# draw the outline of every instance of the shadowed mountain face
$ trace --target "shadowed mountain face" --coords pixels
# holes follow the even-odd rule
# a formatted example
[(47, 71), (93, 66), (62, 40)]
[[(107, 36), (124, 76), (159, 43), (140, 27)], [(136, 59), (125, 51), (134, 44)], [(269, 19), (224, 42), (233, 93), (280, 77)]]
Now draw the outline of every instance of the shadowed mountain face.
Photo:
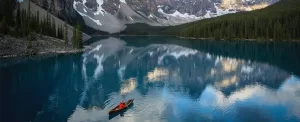
[(65, 19), (68, 20), (70, 22), (74, 22), (75, 24), (76, 20), (73, 20), (77, 18), (76, 15), (77, 17), (76, 12), (77, 14), (76, 10), (73, 9), (73, 4), (74, 0), (29, 0), (35, 3), (40, 6), (46, 10), (47, 10), (54, 15), (63, 19), (64, 21)]
[[(53, 14), (50, 14), (50, 18), (54, 20), (56, 24), (56, 28), (57, 28), (64, 24), (65, 21), (68, 21), (68, 19), (65, 20), (66, 17), (70, 19), (71, 23), (75, 23), (81, 20), (77, 20), (73, 18), (71, 16), (76, 16), (76, 12), (74, 10), (73, 12), (69, 11), (62, 11), (64, 5), (57, 5), (53, 10), (49, 9), (48, 12), (53, 12)], [(34, 15), (38, 13), (40, 18), (38, 19), (42, 20), (45, 19), (46, 14), (47, 16), (47, 11), (39, 6), (32, 2), (29, 4), (28, 4), (28, 1), (30, 0), (23, 0), (21, 4), (20, 5), (20, 9), (26, 10), (28, 9), (28, 5), (31, 7), (31, 11)], [(71, 40), (72, 40), (73, 32), (73, 26), (69, 25), (67, 25), (68, 27), (68, 39)], [(92, 38), (91, 37), (85, 33), (83, 33), (83, 39), (84, 41), (90, 39), (88, 38)], [(50, 1), (46, 1), (46, 3), (38, 3), (41, 4), (46, 5), (50, 4)], [(61, 11), (56, 11), (56, 10), (60, 10)], [(36, 0), (35, 2), (37, 2)], [(63, 17), (64, 19), (62, 19)], [(61, 16), (62, 15), (64, 16)], [(65, 16), (66, 15), (68, 16)], [(61, 18), (58, 18), (59, 17)]]
[[(143, 38), (143, 42), (139, 41), (140, 37), (122, 37), (123, 39), (114, 38), (100, 39), (90, 42), (91, 49), (79, 54), (63, 55), (48, 58), (32, 59), (16, 63), (12, 60), (1, 61), (0, 69), (1, 91), (1, 121), (13, 121), (54, 122), (108, 121), (109, 117), (107, 112), (122, 100), (135, 99), (133, 107), (128, 110), (123, 117), (117, 116), (111, 121), (173, 121), (177, 122), (192, 121), (254, 121), (252, 116), (256, 116), (255, 121), (299, 121), (300, 115), (299, 109), (300, 105), (299, 96), (300, 81), (299, 77), (268, 63), (261, 63), (245, 59), (230, 58), (223, 55), (214, 55), (192, 48), (194, 44), (173, 38), (163, 37)], [(293, 60), (293, 58), (287, 58), (284, 60)], [(232, 52), (239, 51), (233, 48)]]
[(54, 0), (50, 1), (46, 0), (31, 0), (34, 2), (48, 10), (55, 15), (68, 20), (72, 22), (77, 18), (78, 14), (84, 18), (85, 24), (95, 29), (100, 30), (107, 32), (112, 33), (118, 32), (126, 28), (125, 24), (140, 23), (146, 23), (150, 25), (160, 26), (175, 25), (190, 22), (201, 19), (214, 17), (230, 13), (234, 13), (240, 11), (249, 11), (265, 7), (278, 1), (278, 0), (208, 0), (138, 0), (62, 0)]

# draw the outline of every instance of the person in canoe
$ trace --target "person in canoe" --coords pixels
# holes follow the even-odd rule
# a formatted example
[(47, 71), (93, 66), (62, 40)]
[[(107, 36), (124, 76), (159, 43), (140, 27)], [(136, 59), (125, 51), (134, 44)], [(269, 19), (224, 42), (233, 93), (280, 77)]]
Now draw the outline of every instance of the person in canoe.
[(119, 109), (122, 109), (126, 106), (124, 100), (122, 100), (119, 105)]
[(122, 110), (127, 110), (125, 109), (131, 106), (129, 105), (133, 105), (133, 103), (134, 99), (130, 99), (129, 101), (125, 102), (124, 100), (119, 103), (121, 104), (119, 104), (112, 109), (108, 112), (110, 116), (111, 115), (115, 113), (122, 112)]

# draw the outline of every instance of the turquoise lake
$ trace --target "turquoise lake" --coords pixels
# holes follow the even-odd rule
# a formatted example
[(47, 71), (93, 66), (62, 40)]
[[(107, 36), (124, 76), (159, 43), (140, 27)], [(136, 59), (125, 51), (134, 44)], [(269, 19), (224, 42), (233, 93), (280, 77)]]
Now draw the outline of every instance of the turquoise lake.
[[(223, 122), (300, 122), (300, 48), (299, 43), (278, 42), (232, 41), (219, 41), (187, 40), (170, 37), (136, 37), (126, 36), (122, 37), (94, 37), (86, 42), (91, 48), (85, 52), (74, 54), (64, 54), (23, 59), (0, 59), (1, 104), (1, 122), (104, 122), (108, 121), (115, 122), (208, 122), (214, 121)], [(122, 100), (128, 100), (134, 98), (134, 105), (124, 112), (113, 116), (108, 116), (108, 111), (113, 108)]]

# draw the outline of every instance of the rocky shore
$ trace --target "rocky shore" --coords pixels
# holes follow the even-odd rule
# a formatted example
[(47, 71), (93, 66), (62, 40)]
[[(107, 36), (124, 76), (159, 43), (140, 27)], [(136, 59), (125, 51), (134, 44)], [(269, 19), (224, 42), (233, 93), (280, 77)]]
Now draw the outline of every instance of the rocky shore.
[(34, 34), (34, 38), (33, 41), (31, 41), (31, 46), (28, 45), (30, 44), (29, 42), (28, 42), (26, 37), (22, 38), (17, 38), (6, 35), (0, 35), (0, 58), (22, 57), (26, 57), (38, 55), (56, 54), (65, 53), (75, 53), (83, 51), (88, 48), (80, 49), (73, 49), (71, 45), (69, 44), (66, 45), (64, 41), (59, 39), (46, 36), (41, 36), (37, 34)]

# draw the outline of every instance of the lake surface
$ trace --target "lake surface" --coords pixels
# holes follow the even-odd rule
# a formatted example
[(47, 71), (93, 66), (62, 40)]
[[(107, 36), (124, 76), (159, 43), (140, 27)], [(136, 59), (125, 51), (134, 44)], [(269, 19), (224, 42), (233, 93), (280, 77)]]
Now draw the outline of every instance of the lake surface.
[[(48, 57), (43, 57), (23, 60), (17, 59), (0, 59), (1, 103), (1, 122), (103, 122), (107, 121), (118, 122), (155, 122), (159, 121), (178, 122), (202, 122), (209, 121), (232, 122), (295, 122), (300, 121), (300, 68), (299, 43), (263, 42), (257, 42), (207, 41), (192, 40), (188, 41), (171, 37), (96, 37), (85, 43), (93, 48), (83, 53), (73, 54), (66, 54)], [(118, 104), (122, 100), (128, 100), (134, 97), (134, 105), (119, 115), (109, 116), (108, 111)]]

